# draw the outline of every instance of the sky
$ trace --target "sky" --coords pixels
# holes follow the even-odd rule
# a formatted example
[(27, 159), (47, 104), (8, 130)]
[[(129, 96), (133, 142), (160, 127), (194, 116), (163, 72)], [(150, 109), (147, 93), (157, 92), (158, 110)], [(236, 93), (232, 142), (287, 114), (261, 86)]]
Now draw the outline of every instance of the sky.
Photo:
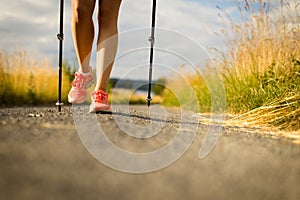
[[(203, 61), (209, 58), (206, 49), (209, 48), (226, 49), (226, 39), (218, 34), (222, 28), (222, 23), (218, 14), (224, 11), (231, 16), (234, 21), (239, 21), (237, 5), (237, 0), (157, 0), (157, 19), (156, 46), (154, 57), (154, 79), (178, 73), (179, 67), (183, 65), (192, 66), (196, 66), (203, 65)], [(16, 1), (6, 0), (0, 0), (0, 49), (5, 51), (26, 50), (31, 55), (37, 59), (47, 58), (55, 64), (57, 63), (58, 47), (58, 41), (55, 35), (58, 33), (59, 11), (59, 0), (35, 1), (37, 0), (20, 0)], [(110, 77), (138, 79), (147, 79), (149, 54), (149, 45), (148, 38), (150, 35), (150, 31), (152, 0), (123, 0), (121, 6), (119, 16), (119, 48), (114, 68)], [(65, 0), (64, 21), (64, 31), (65, 35), (64, 46), (64, 60), (73, 65), (78, 66), (71, 31), (71, 0)], [(91, 63), (92, 66), (96, 64), (93, 56)], [(194, 69), (187, 67), (187, 71)], [(218, 9), (217, 6), (223, 10)]]

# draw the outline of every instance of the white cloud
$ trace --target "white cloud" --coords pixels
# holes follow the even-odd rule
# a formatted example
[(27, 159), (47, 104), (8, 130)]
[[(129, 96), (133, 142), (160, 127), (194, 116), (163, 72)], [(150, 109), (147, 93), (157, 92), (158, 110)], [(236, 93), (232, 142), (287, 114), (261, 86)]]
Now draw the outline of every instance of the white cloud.
[[(197, 1), (169, 0), (165, 0), (157, 2), (157, 27), (167, 29), (168, 31), (157, 33), (157, 40), (165, 40), (171, 42), (159, 43), (155, 45), (165, 49), (171, 49), (177, 53), (186, 56), (196, 65), (204, 64), (199, 59), (206, 56), (204, 51), (198, 46), (196, 44), (203, 46), (205, 48), (209, 46), (220, 46), (222, 49), (225, 42), (222, 38), (217, 37), (214, 33), (220, 30), (221, 26), (217, 14), (218, 10), (215, 6), (209, 5), (201, 5), (201, 2)], [(150, 26), (151, 18), (151, 12), (152, 6), (151, 1), (141, 5), (139, 0), (125, 0), (122, 5), (123, 7), (120, 14), (120, 30), (122, 31), (130, 29)], [(142, 65), (147, 65), (148, 59), (148, 51), (136, 53), (136, 58), (128, 56), (128, 60), (118, 63), (121, 66), (119, 71), (113, 69), (113, 75), (115, 74), (119, 76), (126, 71), (129, 71), (133, 66)], [(172, 68), (172, 69), (177, 68), (182, 64), (188, 64), (184, 61), (173, 57), (160, 52), (156, 53), (155, 62), (166, 65)], [(141, 41), (131, 41), (142, 39), (141, 37), (137, 39), (126, 36), (127, 40), (129, 38), (131, 42), (131, 47), (134, 48), (136, 44), (132, 44), (135, 43), (144, 44), (144, 48), (149, 46), (146, 40), (151, 31), (143, 30), (145, 31), (140, 31), (140, 35), (144, 35), (145, 42)], [(160, 69), (157, 73), (156, 77), (165, 75), (169, 73), (171, 69), (163, 69), (163, 71), (161, 66)], [(227, 5), (228, 12), (233, 11), (232, 7), (236, 5), (234, 4), (229, 7)], [(130, 78), (134, 78), (136, 72), (131, 72)]]
[[(16, 1), (6, 0), (1, 0), (0, 11), (0, 48), (8, 51), (13, 50), (18, 46), (28, 51), (38, 57), (47, 57), (56, 61), (58, 44), (56, 37), (58, 30), (59, 1), (52, 1), (20, 0)], [(235, 4), (233, 0), (226, 1), (216, 0), (212, 1), (200, 0), (160, 0), (157, 5), (157, 26), (159, 27), (177, 31), (193, 39), (198, 44), (206, 46), (216, 46), (222, 44), (222, 38), (218, 38), (212, 33), (220, 30), (220, 23), (217, 15), (218, 9), (214, 6), (221, 5), (230, 12), (234, 11)], [(119, 26), (119, 30), (123, 32), (136, 28), (149, 27), (151, 20), (152, 1), (146, 0), (123, 0), (120, 13)], [(64, 54), (66, 59), (74, 64), (75, 56), (71, 32), (71, 0), (65, 1), (65, 29)], [(114, 73), (118, 75), (122, 74), (124, 69), (115, 68)], [(148, 36), (145, 35), (145, 45), (148, 45)], [(130, 46), (134, 41), (126, 43)], [(185, 45), (180, 43), (177, 45)], [(146, 56), (145, 60), (149, 60)], [(186, 50), (187, 48), (181, 47)]]

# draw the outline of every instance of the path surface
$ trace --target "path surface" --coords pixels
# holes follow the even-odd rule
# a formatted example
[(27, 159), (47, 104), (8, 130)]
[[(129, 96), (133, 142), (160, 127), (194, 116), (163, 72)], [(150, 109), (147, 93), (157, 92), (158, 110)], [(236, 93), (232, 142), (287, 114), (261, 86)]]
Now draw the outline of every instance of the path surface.
[[(77, 133), (72, 115), (71, 108), (66, 106), (60, 114), (52, 107), (1, 108), (0, 115), (0, 199), (6, 200), (13, 199), (20, 200), (51, 199), (66, 200), (121, 199), (128, 200), (153, 199), (180, 200), (184, 199), (225, 200), (245, 199), (254, 200), (266, 199), (275, 200), (300, 199), (300, 146), (293, 144), (287, 139), (273, 138), (268, 138), (258, 133), (256, 129), (243, 130), (235, 128), (225, 128), (222, 136), (212, 152), (204, 159), (200, 160), (198, 157), (199, 149), (204, 139), (208, 125), (200, 121), (196, 137), (190, 148), (172, 165), (154, 172), (143, 174), (133, 174), (121, 172), (110, 168), (97, 161), (84, 147)], [(162, 132), (149, 139), (136, 139), (124, 133), (116, 124), (114, 114), (98, 114), (97, 118), (108, 138), (121, 148), (134, 152), (145, 152), (152, 151), (165, 145), (172, 139), (172, 135), (178, 128), (175, 122), (179, 120), (178, 110), (168, 110), (168, 120), (157, 121), (164, 123)], [(135, 123), (141, 126), (151, 123), (143, 106), (130, 108), (130, 114), (117, 115), (129, 123)]]

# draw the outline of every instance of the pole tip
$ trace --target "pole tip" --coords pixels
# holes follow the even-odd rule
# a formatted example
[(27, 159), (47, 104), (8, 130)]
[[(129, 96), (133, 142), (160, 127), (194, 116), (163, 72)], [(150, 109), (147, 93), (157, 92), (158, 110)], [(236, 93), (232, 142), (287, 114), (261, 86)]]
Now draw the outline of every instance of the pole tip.
[(151, 97), (147, 97), (146, 101), (147, 99), (147, 103), (148, 107), (150, 106), (152, 99)]
[(62, 103), (64, 102), (59, 102), (59, 101), (55, 104), (58, 108), (58, 112), (61, 112), (61, 109), (64, 104)]

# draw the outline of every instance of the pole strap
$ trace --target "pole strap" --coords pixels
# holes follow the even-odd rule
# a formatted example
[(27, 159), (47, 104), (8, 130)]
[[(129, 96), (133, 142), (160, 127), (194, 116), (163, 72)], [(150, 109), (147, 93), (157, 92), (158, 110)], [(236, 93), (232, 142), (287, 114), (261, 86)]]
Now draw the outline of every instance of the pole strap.
[(150, 36), (148, 39), (149, 43), (150, 42), (153, 46), (155, 42), (155, 40), (154, 36)]
[(57, 38), (59, 41), (63, 41), (64, 39), (64, 34), (63, 33), (59, 33), (57, 34)]

